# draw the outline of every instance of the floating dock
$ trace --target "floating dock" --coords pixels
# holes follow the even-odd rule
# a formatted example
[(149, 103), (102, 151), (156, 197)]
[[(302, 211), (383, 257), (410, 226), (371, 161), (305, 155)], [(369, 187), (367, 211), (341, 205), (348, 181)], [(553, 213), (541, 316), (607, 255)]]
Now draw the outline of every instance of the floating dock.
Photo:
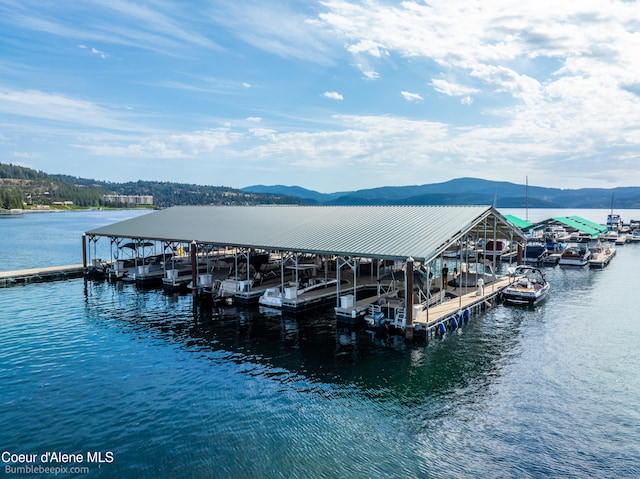
[(447, 330), (454, 329), (470, 319), (471, 314), (489, 309), (498, 301), (502, 291), (518, 277), (510, 276), (503, 276), (480, 290), (475, 290), (450, 299), (417, 313), (413, 319), (413, 327), (417, 334), (424, 334), (428, 337), (432, 337), (437, 334), (441, 334)]
[(83, 276), (83, 264), (47, 267), (0, 272), (0, 287), (4, 287), (21, 284), (41, 282), (63, 280), (80, 277)]
[(617, 250), (613, 247), (607, 247), (605, 248), (600, 248), (594, 252), (588, 262), (589, 266), (593, 268), (603, 268), (608, 265), (615, 255)]

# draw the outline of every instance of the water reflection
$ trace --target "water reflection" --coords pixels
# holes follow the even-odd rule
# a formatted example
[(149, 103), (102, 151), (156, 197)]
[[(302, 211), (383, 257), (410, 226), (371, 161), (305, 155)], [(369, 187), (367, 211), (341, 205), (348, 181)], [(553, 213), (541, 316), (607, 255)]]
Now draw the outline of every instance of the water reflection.
[(344, 327), (336, 323), (331, 311), (317, 311), (294, 317), (289, 317), (256, 307), (238, 306), (218, 306), (193, 301), (190, 295), (169, 294), (159, 290), (142, 290), (130, 285), (89, 282), (86, 288), (86, 305), (89, 317), (106, 326), (116, 328), (138, 340), (159, 340), (196, 353), (197, 358), (221, 358), (241, 364), (259, 366), (264, 375), (274, 371), (286, 371), (309, 382), (356, 390), (364, 396), (377, 401), (398, 400), (406, 404), (420, 404), (438, 397), (448, 397), (461, 390), (472, 389), (477, 399), (499, 374), (503, 363), (517, 348), (518, 325), (525, 317), (535, 316), (535, 312), (497, 308), (485, 315), (474, 318), (468, 326), (442, 340), (408, 343), (400, 336), (378, 334), (365, 329)]

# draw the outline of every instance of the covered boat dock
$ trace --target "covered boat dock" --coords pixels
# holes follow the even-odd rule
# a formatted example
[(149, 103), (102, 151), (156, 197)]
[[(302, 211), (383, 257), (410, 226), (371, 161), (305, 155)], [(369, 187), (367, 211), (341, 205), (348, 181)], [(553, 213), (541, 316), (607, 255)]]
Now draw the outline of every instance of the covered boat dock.
[[(523, 232), (491, 206), (179, 206), (151, 213), (86, 232), (83, 236), (84, 269), (89, 274), (101, 264), (119, 267), (125, 263), (118, 252), (122, 244), (134, 251), (149, 249), (153, 245), (153, 252), (133, 255), (133, 276), (142, 280), (154, 274), (165, 279), (179, 274), (175, 261), (190, 264), (191, 289), (196, 294), (200, 285), (211, 284), (214, 263), (218, 269), (223, 258), (230, 258), (229, 268), (223, 270), (227, 277), (218, 286), (218, 290), (230, 287), (230, 295), (239, 300), (256, 301), (267, 288), (267, 266), (273, 261), (276, 265), (269, 270), (271, 285), (277, 285), (285, 306), (294, 309), (325, 299), (332, 301), (338, 319), (349, 321), (381, 313), (383, 307), (394, 303), (393, 324), (412, 337), (414, 329), (429, 332), (451, 318), (451, 311), (459, 311), (459, 317), (470, 308), (482, 306), (508, 284), (507, 280), (482, 272), (480, 266), (491, 268), (490, 261), (481, 257), (482, 250), (473, 250), (478, 243), (500, 240), (516, 245), (519, 253), (525, 240)], [(112, 257), (104, 261), (95, 257), (95, 243), (101, 238), (108, 238), (111, 243)], [(299, 285), (304, 271), (311, 271), (304, 286), (326, 283), (326, 287), (303, 293)], [(451, 265), (450, 276), (442, 277), (447, 261)], [(457, 251), (457, 258), (444, 257), (444, 252)]]

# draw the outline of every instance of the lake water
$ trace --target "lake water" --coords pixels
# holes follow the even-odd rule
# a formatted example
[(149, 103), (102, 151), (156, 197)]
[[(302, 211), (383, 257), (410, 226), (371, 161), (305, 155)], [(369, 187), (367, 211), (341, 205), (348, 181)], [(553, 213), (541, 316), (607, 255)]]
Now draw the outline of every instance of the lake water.
[[(0, 288), (0, 468), (6, 477), (23, 477), (10, 462), (10, 454), (36, 454), (34, 466), (68, 468), (60, 477), (312, 478), (634, 478), (640, 476), (640, 321), (638, 313), (640, 244), (622, 245), (612, 263), (603, 270), (546, 268), (552, 290), (548, 299), (534, 310), (499, 305), (443, 339), (411, 343), (338, 326), (331, 312), (314, 312), (292, 319), (262, 312), (256, 307), (211, 308), (194, 304), (191, 297), (122, 284), (76, 280)], [(86, 212), (31, 215), (0, 221), (0, 231), (5, 247), (0, 256), (0, 270), (81, 262), (80, 234), (84, 231), (125, 218), (138, 212)], [(604, 223), (606, 210), (529, 210), (530, 221), (573, 214)], [(79, 454), (82, 461), (64, 462), (59, 455), (43, 464), (44, 454)], [(619, 211), (625, 220), (640, 218), (640, 211)], [(500, 210), (525, 218), (523, 210)]]

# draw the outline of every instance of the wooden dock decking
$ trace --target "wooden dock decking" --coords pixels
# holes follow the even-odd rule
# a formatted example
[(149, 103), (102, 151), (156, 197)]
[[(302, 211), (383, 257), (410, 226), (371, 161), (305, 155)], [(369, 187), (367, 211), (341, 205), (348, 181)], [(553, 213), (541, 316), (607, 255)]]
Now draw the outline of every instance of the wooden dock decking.
[(59, 280), (80, 277), (83, 275), (83, 264), (76, 264), (72, 265), (46, 267), (18, 270), (12, 271), (0, 272), (0, 287), (4, 287), (19, 284)]
[[(479, 295), (477, 289), (463, 294), (422, 311), (418, 316), (413, 318), (413, 323), (416, 328), (431, 328), (448, 319), (458, 312), (491, 302), (500, 293), (513, 281), (514, 277), (505, 276), (507, 277), (500, 277), (494, 282), (484, 287), (483, 294)], [(450, 292), (455, 293), (455, 291), (450, 290)]]

